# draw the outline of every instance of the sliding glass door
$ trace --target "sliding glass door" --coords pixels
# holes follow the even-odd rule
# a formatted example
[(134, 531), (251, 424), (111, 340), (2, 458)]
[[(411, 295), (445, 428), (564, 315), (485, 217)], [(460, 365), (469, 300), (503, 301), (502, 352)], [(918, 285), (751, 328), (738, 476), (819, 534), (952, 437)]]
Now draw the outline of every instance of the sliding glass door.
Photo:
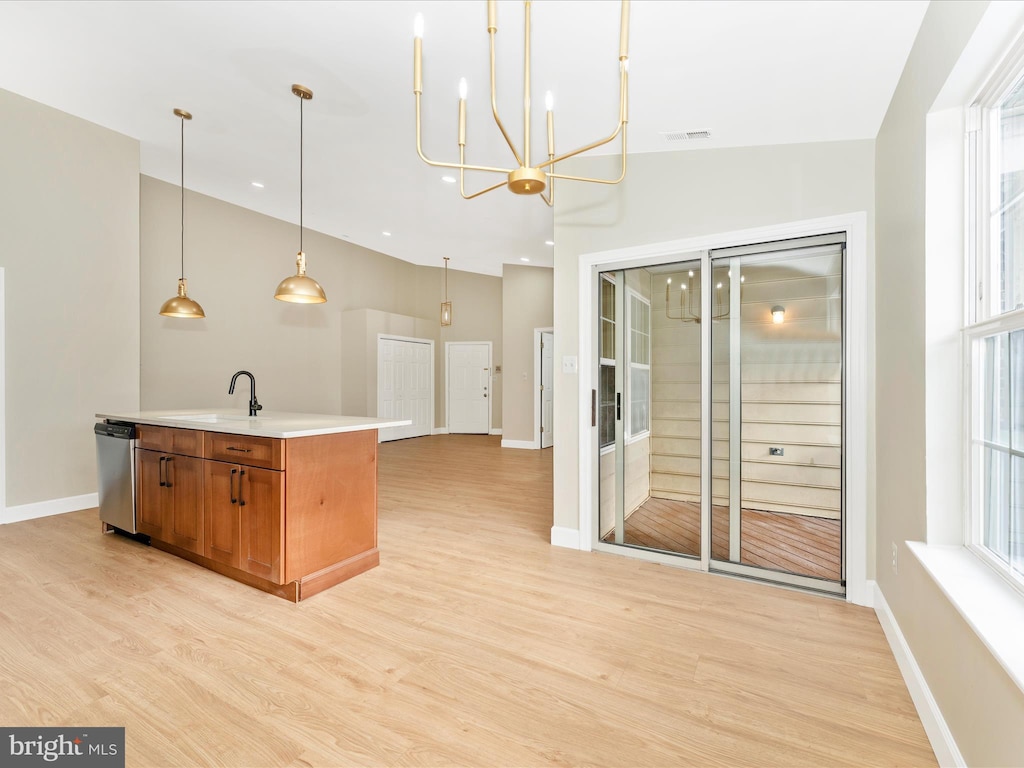
[(600, 346), (595, 397), (599, 444), (595, 446), (598, 483), (596, 547), (647, 553), (651, 559), (681, 558), (695, 566), (836, 593), (844, 593), (843, 532), (844, 345), (843, 266), (845, 237), (841, 234), (682, 255), (675, 261), (596, 272), (598, 300), (597, 336)]

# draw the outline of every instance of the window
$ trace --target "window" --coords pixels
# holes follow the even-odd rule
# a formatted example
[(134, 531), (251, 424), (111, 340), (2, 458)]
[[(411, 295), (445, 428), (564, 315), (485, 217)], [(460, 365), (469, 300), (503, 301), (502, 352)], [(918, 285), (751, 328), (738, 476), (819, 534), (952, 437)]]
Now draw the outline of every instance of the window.
[(970, 370), (971, 514), (968, 546), (1024, 587), (1024, 77), (1019, 58), (1016, 72), (996, 79), (971, 113), (977, 119), (969, 136), (971, 175), (971, 220), (973, 256), (968, 266), (976, 294), (971, 320), (964, 330)]
[(613, 278), (602, 274), (600, 282), (600, 353), (599, 408), (599, 433), (600, 449), (613, 445), (615, 441), (616, 379), (616, 285)]
[(650, 337), (651, 331), (650, 302), (633, 291), (627, 293), (629, 301), (628, 321), (629, 409), (626, 430), (627, 435), (635, 438), (648, 435), (650, 427), (650, 366), (651, 358)]

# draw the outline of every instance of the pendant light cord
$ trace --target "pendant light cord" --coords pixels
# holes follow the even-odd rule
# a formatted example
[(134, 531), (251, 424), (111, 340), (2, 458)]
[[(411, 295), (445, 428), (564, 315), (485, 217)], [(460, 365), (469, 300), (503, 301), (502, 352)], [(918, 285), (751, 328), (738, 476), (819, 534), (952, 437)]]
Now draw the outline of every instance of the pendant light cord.
[(303, 116), (304, 114), (303, 103), (306, 99), (299, 97), (300, 107), (300, 252), (303, 252), (303, 165), (304, 131)]
[(181, 155), (180, 162), (181, 194), (181, 270), (180, 279), (184, 279), (183, 261), (184, 257), (184, 125), (185, 119), (181, 116)]

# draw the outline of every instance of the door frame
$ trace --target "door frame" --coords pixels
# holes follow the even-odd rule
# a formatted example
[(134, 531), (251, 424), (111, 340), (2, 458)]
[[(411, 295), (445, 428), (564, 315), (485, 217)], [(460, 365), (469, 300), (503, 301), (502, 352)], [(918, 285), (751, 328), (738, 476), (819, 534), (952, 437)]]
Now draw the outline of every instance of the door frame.
[(445, 342), (445, 364), (444, 368), (445, 378), (445, 414), (446, 420), (445, 431), (450, 434), (450, 389), (449, 385), (450, 351), (452, 346), (479, 345), (486, 345), (488, 350), (488, 403), (487, 407), (488, 419), (487, 429), (485, 434), (490, 435), (492, 431), (493, 419), (494, 372), (493, 367), (493, 345), (491, 341), (460, 341), (456, 342)]
[[(538, 449), (542, 448), (541, 433), (541, 417), (542, 400), (540, 387), (542, 382), (541, 371), (542, 359), (540, 348), (543, 333), (551, 333), (554, 337), (554, 328), (549, 326), (544, 328), (535, 328), (533, 332), (533, 362), (534, 374), (533, 378), (534, 390), (534, 399), (533, 410), (534, 418), (533, 441), (533, 448)], [(554, 358), (552, 354), (552, 366), (554, 366)]]
[[(434, 433), (435, 406), (435, 356), (434, 341), (429, 339), (401, 336), (396, 334), (378, 333), (376, 351), (377, 384), (376, 401), (376, 413), (379, 417), (380, 409), (381, 387), (380, 364), (381, 366), (380, 348), (381, 340), (387, 340), (429, 344), (430, 375), (429, 421), (427, 437)], [(380, 435), (378, 430), (378, 442), (381, 442)]]
[[(591, 391), (596, 386), (595, 313), (598, 297), (594, 276), (599, 271), (669, 262), (683, 254), (703, 251), (702, 260), (710, 262), (707, 250), (839, 232), (847, 234), (847, 255), (844, 283), (847, 318), (844, 360), (846, 373), (846, 515), (845, 526), (848, 602), (870, 606), (874, 597), (867, 577), (869, 436), (868, 427), (869, 366), (867, 329), (869, 316), (868, 275), (873, 269), (868, 262), (867, 213), (860, 211), (832, 216), (579, 255), (578, 264), (578, 317), (579, 351), (578, 389), (579, 549), (587, 551), (601, 548), (594, 519), (598, 511), (597, 430), (591, 426)], [(680, 557), (614, 547), (615, 553), (687, 568), (709, 571), (710, 543), (705, 531), (701, 559), (692, 561)], [(706, 446), (710, 435), (710, 398), (702, 397), (702, 445)], [(702, 452), (702, 472), (705, 484), (710, 485), (710, 457), (705, 447)], [(702, 308), (707, 315), (711, 306)], [(701, 353), (710, 356), (709, 348)], [(704, 301), (710, 305), (709, 293)]]

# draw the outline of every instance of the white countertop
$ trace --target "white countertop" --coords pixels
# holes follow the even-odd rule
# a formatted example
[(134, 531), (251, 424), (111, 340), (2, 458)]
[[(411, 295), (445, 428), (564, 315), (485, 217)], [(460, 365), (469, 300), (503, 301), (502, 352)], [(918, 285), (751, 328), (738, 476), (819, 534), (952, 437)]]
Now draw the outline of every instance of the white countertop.
[(246, 413), (206, 410), (169, 410), (165, 411), (144, 411), (96, 414), (97, 418), (124, 422), (191, 429), (242, 435), (281, 438), (292, 438), (411, 425), (411, 420), (382, 419), (369, 417), (260, 411), (257, 417), (249, 417)]

